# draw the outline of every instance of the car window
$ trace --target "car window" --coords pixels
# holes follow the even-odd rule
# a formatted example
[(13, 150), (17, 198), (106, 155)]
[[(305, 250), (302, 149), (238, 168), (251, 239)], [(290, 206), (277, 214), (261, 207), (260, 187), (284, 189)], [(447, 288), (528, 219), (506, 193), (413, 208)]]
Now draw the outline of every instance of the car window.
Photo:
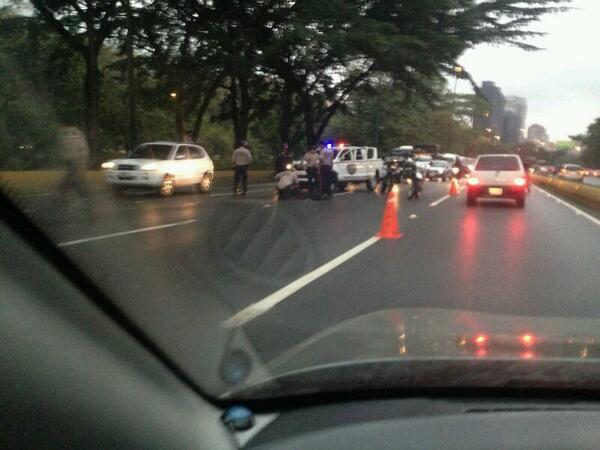
[(364, 149), (356, 149), (355, 152), (355, 159), (358, 160), (364, 160)]
[(188, 146), (179, 146), (175, 155), (175, 160), (184, 160), (189, 159), (189, 153)]
[(350, 161), (352, 160), (352, 156), (351, 151), (347, 150), (344, 150), (340, 155), (339, 160), (342, 161)]
[(145, 144), (147, 145), (142, 145), (132, 152), (130, 156), (132, 158), (143, 159), (147, 159), (164, 160), (168, 159), (172, 149), (172, 146), (168, 145), (158, 144)]
[(517, 171), (522, 170), (520, 166), (519, 161), (516, 157), (492, 156), (488, 156), (484, 157), (480, 157), (475, 167), (475, 171)]
[(374, 159), (375, 157), (375, 149), (373, 148), (368, 148), (367, 153), (367, 159)]
[(201, 159), (205, 157), (205, 152), (202, 148), (194, 146), (188, 146), (189, 156), (190, 159)]

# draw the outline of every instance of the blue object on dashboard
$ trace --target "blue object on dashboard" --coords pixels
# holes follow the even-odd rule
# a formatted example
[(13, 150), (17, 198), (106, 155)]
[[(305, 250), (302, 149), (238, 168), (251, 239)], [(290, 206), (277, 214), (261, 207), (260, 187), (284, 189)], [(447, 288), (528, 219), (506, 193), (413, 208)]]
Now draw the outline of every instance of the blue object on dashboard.
[(251, 428), (254, 424), (254, 415), (249, 409), (242, 406), (234, 406), (226, 410), (222, 417), (224, 424), (230, 428), (235, 431), (243, 431)]

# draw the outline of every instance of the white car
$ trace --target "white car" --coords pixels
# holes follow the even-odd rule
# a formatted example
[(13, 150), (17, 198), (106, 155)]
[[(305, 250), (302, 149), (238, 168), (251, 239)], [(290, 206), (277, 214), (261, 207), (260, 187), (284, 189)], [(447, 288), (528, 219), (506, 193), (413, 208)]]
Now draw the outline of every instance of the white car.
[(523, 208), (525, 204), (525, 199), (528, 187), (527, 176), (520, 157), (516, 155), (500, 154), (489, 154), (479, 156), (477, 159), (470, 177), (467, 181), (467, 206), (475, 206), (478, 198), (499, 198), (512, 199), (516, 201), (518, 207)]
[(214, 165), (204, 148), (193, 144), (182, 144), (171, 142), (153, 142), (139, 145), (127, 159), (117, 159), (103, 163), (102, 167), (106, 172), (106, 182), (117, 192), (129, 187), (157, 189), (162, 196), (171, 196), (176, 188), (188, 186), (197, 186), (201, 192), (208, 192), (212, 189), (214, 174)]

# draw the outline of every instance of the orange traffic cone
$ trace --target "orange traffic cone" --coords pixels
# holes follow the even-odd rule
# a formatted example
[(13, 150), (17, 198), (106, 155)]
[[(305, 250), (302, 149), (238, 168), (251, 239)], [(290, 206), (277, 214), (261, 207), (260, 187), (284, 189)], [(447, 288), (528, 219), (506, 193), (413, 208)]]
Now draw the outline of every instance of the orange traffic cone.
[(398, 214), (397, 210), (398, 204), (398, 187), (396, 185), (390, 192), (386, 200), (386, 204), (383, 218), (380, 231), (376, 236), (385, 239), (399, 239), (403, 237), (403, 233), (400, 233), (398, 221)]
[(454, 196), (458, 195), (458, 181), (456, 178), (452, 178), (451, 180), (449, 194), (450, 196)]

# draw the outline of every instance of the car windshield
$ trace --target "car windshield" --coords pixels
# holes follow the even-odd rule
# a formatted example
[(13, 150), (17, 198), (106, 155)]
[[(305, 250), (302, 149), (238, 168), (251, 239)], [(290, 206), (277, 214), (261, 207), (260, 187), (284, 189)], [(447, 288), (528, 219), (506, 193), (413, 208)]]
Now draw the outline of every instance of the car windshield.
[(520, 170), (519, 160), (515, 157), (491, 156), (489, 157), (481, 157), (477, 162), (475, 168), (476, 171), (516, 171)]
[[(401, 392), (406, 386), (449, 388), (595, 388), (600, 379), (600, 174), (580, 167), (600, 168), (600, 25), (600, 0), (257, 1), (137, 0), (0, 0), (0, 196), (20, 207), (14, 212), (5, 199), (0, 205), (0, 217), (16, 234), (2, 233), (2, 239), (29, 239), (30, 260), (46, 252), (48, 265), (69, 276), (80, 292), (119, 314), (114, 326), (124, 327), (182, 379), (214, 401), (317, 395), (326, 391)], [(9, 265), (0, 277), (24, 284), (23, 291), (41, 290), (49, 299), (58, 296), (46, 273)], [(93, 339), (100, 331), (91, 323), (69, 339)], [(120, 358), (119, 348), (110, 348), (106, 357)], [(82, 358), (80, 364), (95, 367), (98, 361)], [(514, 362), (511, 370), (496, 364)]]
[(132, 152), (130, 156), (131, 158), (142, 159), (165, 160), (169, 158), (170, 153), (173, 147), (172, 145), (152, 144), (147, 145), (142, 145), (138, 147)]

